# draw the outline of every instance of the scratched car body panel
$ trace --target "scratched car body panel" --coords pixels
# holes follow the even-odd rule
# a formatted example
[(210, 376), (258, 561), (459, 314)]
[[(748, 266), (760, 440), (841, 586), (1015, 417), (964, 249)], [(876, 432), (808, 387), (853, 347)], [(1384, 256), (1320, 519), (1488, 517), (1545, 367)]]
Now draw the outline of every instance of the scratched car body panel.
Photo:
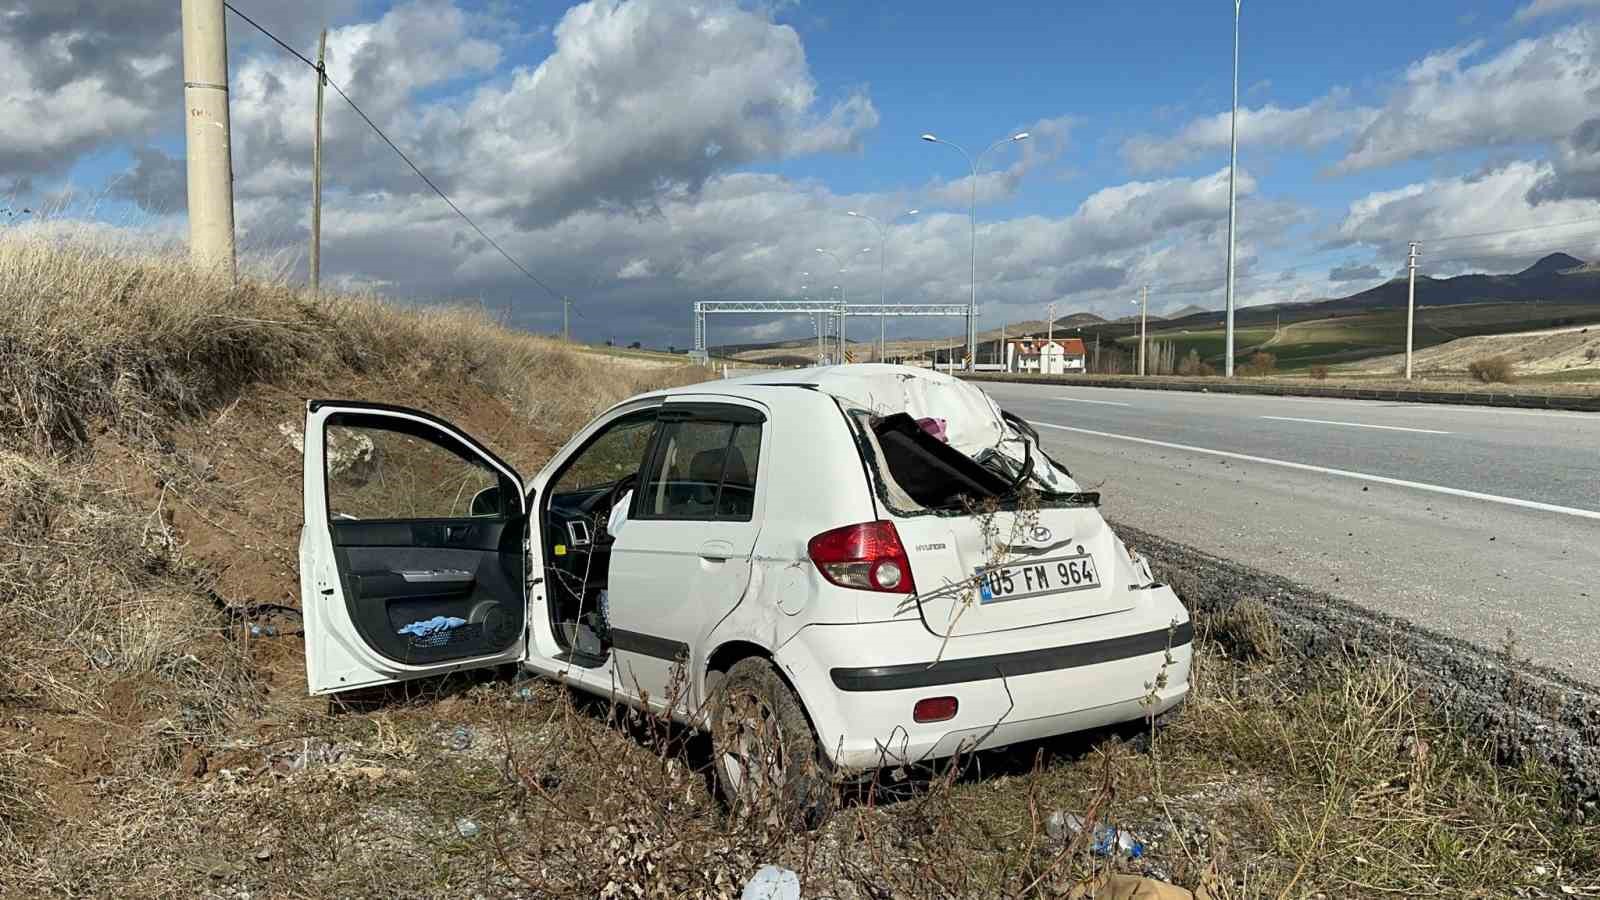
[[(1169, 710), (1186, 696), (1191, 630), (1185, 608), (1104, 522), (1095, 494), (1083, 492), (1026, 423), (1001, 411), (978, 387), (938, 373), (896, 366), (860, 365), (773, 372), (642, 395), (609, 410), (572, 438), (539, 473), (525, 478), (464, 432), (423, 412), (347, 400), (307, 403), (301, 572), (310, 691), (326, 693), (507, 662), (713, 730), (736, 685), (757, 665), (779, 673), (763, 702), (802, 708), (820, 764), (840, 775), (1135, 719)], [(737, 759), (715, 753), (719, 781), (738, 780)], [(396, 485), (416, 485), (417, 496), (396, 496)], [(1166, 683), (1147, 695), (1160, 670)]]

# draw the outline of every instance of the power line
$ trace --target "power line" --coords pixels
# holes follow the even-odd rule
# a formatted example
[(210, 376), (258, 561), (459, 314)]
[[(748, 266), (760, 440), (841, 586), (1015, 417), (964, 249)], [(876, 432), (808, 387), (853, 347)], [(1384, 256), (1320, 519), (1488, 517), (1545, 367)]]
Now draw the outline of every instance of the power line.
[(1600, 217), (1590, 217), (1569, 221), (1517, 227), (1473, 233), (1422, 238), (1419, 242), (1425, 244), (1434, 244), (1473, 238), (1491, 237), (1507, 234), (1600, 222)]
[(272, 33), (228, 2), (224, 1), (224, 6), (286, 51), (296, 57), (310, 68), (317, 69), (317, 65), (307, 57)]
[(400, 148), (383, 131), (336, 82), (326, 76), (325, 68), (319, 68), (316, 64), (228, 2), (224, 0), (224, 6), (233, 13), (312, 69), (319, 72), (327, 82), (377, 135), (394, 151), (421, 180), (482, 238), (514, 267), (558, 301), (564, 301), (564, 295), (555, 290), (514, 258), (491, 237), (469, 216)]

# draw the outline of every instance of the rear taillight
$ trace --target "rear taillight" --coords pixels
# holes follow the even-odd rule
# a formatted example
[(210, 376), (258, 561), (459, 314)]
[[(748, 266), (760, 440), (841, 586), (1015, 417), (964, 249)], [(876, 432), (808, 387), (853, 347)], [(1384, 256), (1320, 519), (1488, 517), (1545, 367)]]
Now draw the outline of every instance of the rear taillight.
[(909, 560), (893, 523), (886, 521), (877, 521), (835, 529), (815, 536), (808, 542), (808, 555), (826, 579), (842, 587), (910, 595), (915, 591)]
[(958, 700), (954, 697), (943, 697), (927, 698), (917, 701), (913, 709), (913, 720), (918, 723), (924, 723), (946, 721), (954, 718), (958, 710)]

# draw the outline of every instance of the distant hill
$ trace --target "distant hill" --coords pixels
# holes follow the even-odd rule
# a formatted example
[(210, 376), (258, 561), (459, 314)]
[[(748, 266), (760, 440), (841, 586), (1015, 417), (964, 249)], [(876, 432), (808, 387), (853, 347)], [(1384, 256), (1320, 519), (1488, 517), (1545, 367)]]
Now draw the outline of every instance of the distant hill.
[[(1419, 275), (1416, 282), (1416, 301), (1419, 307), (1446, 307), (1472, 304), (1529, 303), (1527, 319), (1537, 321), (1544, 317), (1537, 304), (1600, 307), (1600, 263), (1590, 263), (1569, 254), (1557, 252), (1544, 257), (1522, 271), (1509, 274), (1470, 274), (1441, 278)], [(1234, 320), (1239, 328), (1247, 325), (1276, 327), (1297, 322), (1405, 307), (1407, 300), (1407, 279), (1397, 278), (1345, 297), (1270, 303), (1237, 308)], [(1113, 319), (1082, 311), (1056, 319), (1055, 328), (1059, 337), (1063, 329), (1074, 330), (1072, 336), (1126, 337), (1137, 331), (1139, 319), (1137, 313)], [(1151, 330), (1218, 328), (1224, 313), (1191, 304), (1165, 315), (1149, 315)], [(718, 347), (715, 351), (729, 354), (748, 350), (790, 348), (800, 353), (816, 342), (803, 340)], [(1050, 325), (1044, 320), (1006, 323), (1006, 337), (1045, 335)], [(944, 346), (964, 342), (962, 334), (954, 333), (948, 337), (920, 339), (926, 343)], [(980, 331), (978, 343), (991, 342), (1001, 336), (999, 328)]]
[(1578, 259), (1568, 254), (1558, 252), (1548, 255), (1521, 272), (1516, 274), (1520, 277), (1566, 273), (1569, 270), (1582, 269), (1585, 265), (1584, 261)]
[[(1585, 269), (1584, 261), (1564, 253), (1552, 253), (1519, 273), (1504, 275), (1470, 274), (1441, 278), (1418, 276), (1416, 284), (1416, 301), (1419, 305), (1442, 306), (1489, 302), (1526, 301), (1600, 303), (1600, 273)], [(1397, 278), (1378, 286), (1346, 297), (1301, 304), (1284, 304), (1281, 308), (1309, 308), (1321, 311), (1360, 310), (1404, 306), (1407, 301), (1407, 280)]]

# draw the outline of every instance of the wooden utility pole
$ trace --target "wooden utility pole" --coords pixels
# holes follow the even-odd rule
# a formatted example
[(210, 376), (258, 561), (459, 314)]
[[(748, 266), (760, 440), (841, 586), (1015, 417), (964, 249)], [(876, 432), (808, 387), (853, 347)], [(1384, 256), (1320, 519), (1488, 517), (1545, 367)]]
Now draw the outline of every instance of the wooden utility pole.
[(311, 221), (310, 279), (313, 296), (320, 296), (320, 241), (322, 194), (322, 131), (324, 108), (324, 90), (327, 82), (325, 64), (327, 29), (322, 29), (317, 59), (317, 78), (315, 108), (313, 161), (313, 196)]
[(186, 135), (187, 193), (191, 257), (199, 267), (224, 271), (230, 279), (236, 276), (226, 33), (223, 0), (182, 0), (181, 8)]

